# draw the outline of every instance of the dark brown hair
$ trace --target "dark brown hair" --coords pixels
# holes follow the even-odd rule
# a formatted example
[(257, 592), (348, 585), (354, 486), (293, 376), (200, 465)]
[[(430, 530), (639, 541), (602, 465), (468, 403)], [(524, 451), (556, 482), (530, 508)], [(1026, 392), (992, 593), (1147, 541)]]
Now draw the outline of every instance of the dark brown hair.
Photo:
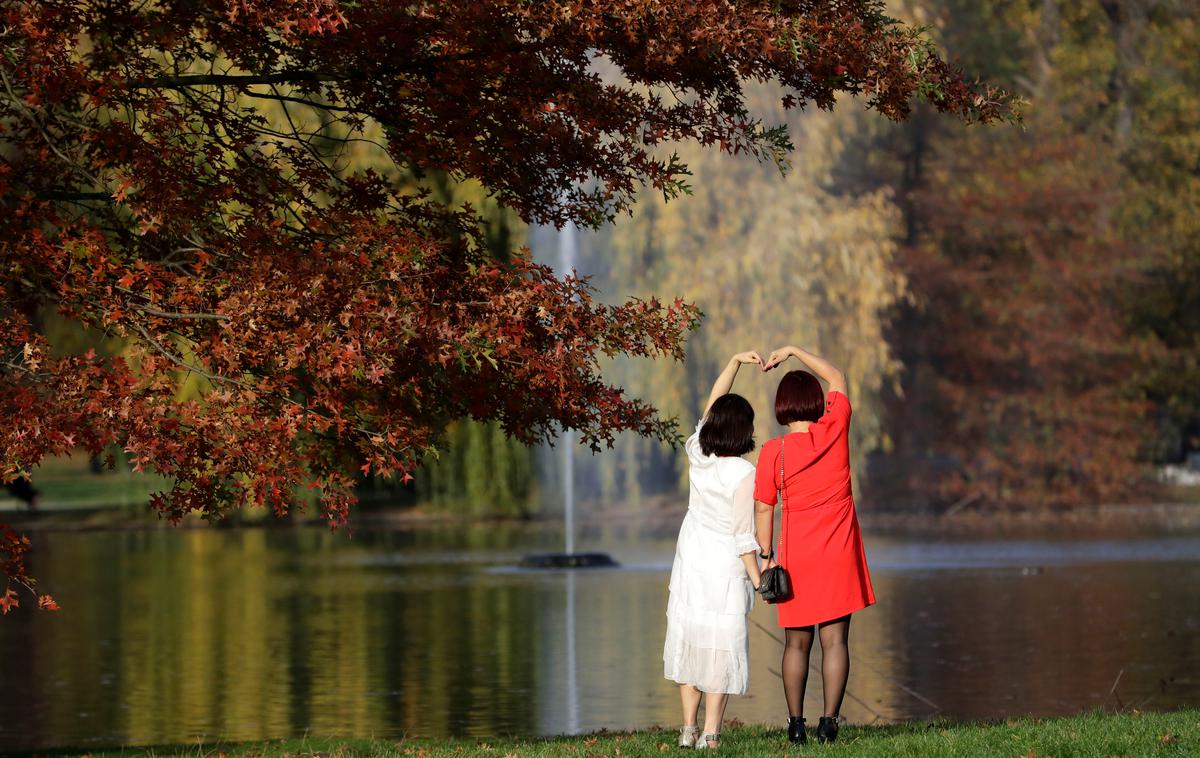
[(824, 392), (818, 379), (808, 371), (795, 370), (787, 373), (781, 381), (778, 387), (775, 404), (775, 412), (778, 423), (785, 426), (797, 421), (817, 422), (824, 412)]
[(710, 408), (700, 431), (699, 441), (702, 452), (706, 455), (729, 456), (741, 456), (754, 449), (753, 427), (754, 419), (753, 409), (746, 399), (736, 394), (727, 394), (718, 398)]

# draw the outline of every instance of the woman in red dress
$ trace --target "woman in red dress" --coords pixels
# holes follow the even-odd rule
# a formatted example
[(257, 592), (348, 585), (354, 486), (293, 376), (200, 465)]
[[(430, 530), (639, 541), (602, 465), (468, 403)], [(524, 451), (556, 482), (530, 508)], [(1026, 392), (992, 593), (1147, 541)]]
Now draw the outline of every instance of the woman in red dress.
[[(875, 603), (853, 498), (849, 460), (848, 435), (851, 411), (843, 373), (827, 361), (795, 346), (773, 351), (763, 368), (767, 371), (794, 356), (814, 372), (799, 370), (785, 374), (776, 393), (776, 419), (789, 433), (765, 443), (758, 458), (755, 489), (757, 538), (768, 566), (776, 564), (771, 545), (777, 491), (782, 494), (783, 508), (778, 560), (791, 579), (792, 595), (778, 604), (778, 624), (787, 631), (781, 671), (789, 714), (788, 739), (801, 744), (807, 740), (802, 712), (814, 629), (821, 641), (824, 711), (815, 733), (820, 742), (836, 740), (839, 714), (849, 671), (848, 634), (851, 614)], [(827, 399), (817, 376), (830, 386)]]

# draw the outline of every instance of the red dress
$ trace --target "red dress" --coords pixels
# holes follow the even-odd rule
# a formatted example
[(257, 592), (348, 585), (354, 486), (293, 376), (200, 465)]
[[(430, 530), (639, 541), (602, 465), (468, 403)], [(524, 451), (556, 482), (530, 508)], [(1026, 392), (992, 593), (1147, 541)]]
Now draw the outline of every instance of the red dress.
[(775, 506), (780, 473), (780, 455), (782, 443), (785, 487), (784, 508), (777, 560), (790, 575), (793, 597), (777, 604), (780, 627), (803, 627), (836, 619), (875, 603), (854, 503), (850, 476), (848, 436), (851, 408), (848, 398), (841, 392), (830, 392), (827, 398), (825, 414), (805, 432), (795, 432), (765, 443), (759, 455), (756, 471), (755, 500)]

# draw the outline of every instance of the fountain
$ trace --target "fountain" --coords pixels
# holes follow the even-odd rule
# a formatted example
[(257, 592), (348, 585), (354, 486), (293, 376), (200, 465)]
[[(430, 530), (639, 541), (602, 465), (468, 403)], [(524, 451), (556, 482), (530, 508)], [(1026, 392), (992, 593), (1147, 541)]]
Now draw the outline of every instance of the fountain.
[[(598, 552), (576, 553), (574, 542), (574, 431), (565, 428), (561, 435), (564, 508), (565, 549), (563, 553), (529, 555), (522, 560), (521, 565), (528, 568), (582, 568), (613, 567), (618, 564), (607, 554)], [(568, 222), (563, 228), (554, 232), (557, 239), (559, 271), (564, 278), (575, 270), (578, 256), (578, 231), (574, 224)]]

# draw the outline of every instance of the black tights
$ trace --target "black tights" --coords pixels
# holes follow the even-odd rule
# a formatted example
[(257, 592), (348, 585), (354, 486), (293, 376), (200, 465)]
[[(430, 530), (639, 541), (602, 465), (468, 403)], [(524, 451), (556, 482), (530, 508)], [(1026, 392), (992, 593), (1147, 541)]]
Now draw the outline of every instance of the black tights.
[[(817, 625), (822, 651), (822, 678), (825, 716), (838, 716), (843, 699), (850, 667), (848, 640), (850, 615)], [(789, 716), (802, 717), (810, 654), (814, 635), (814, 627), (786, 627), (786, 639), (782, 663), (782, 675)]]

